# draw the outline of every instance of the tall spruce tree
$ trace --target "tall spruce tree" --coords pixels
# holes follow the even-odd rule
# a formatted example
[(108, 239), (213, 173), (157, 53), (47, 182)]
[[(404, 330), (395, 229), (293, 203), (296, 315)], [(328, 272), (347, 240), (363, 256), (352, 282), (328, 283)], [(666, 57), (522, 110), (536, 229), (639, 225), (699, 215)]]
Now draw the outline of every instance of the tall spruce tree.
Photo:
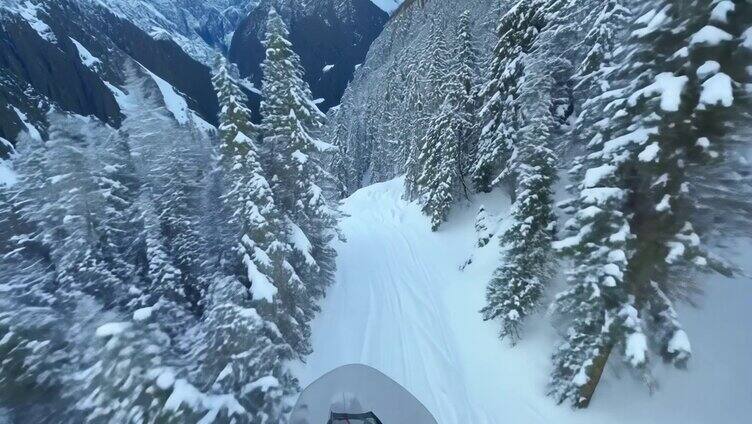
[[(407, 172), (405, 183), (407, 193), (414, 191), (423, 205), (424, 212), (431, 217), (434, 231), (444, 221), (456, 198), (462, 194), (469, 196), (464, 177), (467, 173), (469, 152), (474, 151), (474, 100), (476, 72), (476, 58), (472, 39), (469, 33), (469, 13), (463, 13), (458, 30), (458, 43), (453, 47), (451, 58), (447, 46), (438, 30), (433, 26), (431, 37), (432, 49), (429, 79), (436, 79), (434, 87), (438, 87), (434, 95), (443, 96), (444, 100), (431, 119), (426, 132), (417, 145), (408, 153)], [(433, 76), (441, 67), (444, 67), (444, 77)]]
[(588, 406), (609, 357), (615, 350), (652, 385), (648, 367), (651, 346), (676, 367), (684, 367), (692, 353), (687, 334), (682, 328), (672, 304), (674, 299), (688, 296), (693, 289), (693, 270), (713, 270), (725, 273), (730, 270), (702, 247), (698, 222), (704, 213), (700, 199), (693, 197), (690, 173), (722, 159), (716, 148), (732, 147), (745, 96), (738, 83), (749, 78), (730, 57), (736, 53), (749, 58), (739, 40), (750, 25), (749, 3), (697, 1), (680, 3), (659, 1), (637, 3), (638, 18), (614, 66), (618, 71), (608, 74), (607, 84), (613, 88), (587, 103), (584, 116), (600, 117), (596, 135), (585, 140), (589, 149), (572, 170), (579, 179), (573, 204), (574, 217), (567, 226), (573, 235), (558, 244), (575, 262), (569, 278), (571, 288), (558, 296), (555, 305), (562, 316), (572, 318), (564, 344), (555, 352), (551, 394), (582, 408)]
[(257, 423), (272, 422), (280, 419), (290, 410), (284, 398), (297, 390), (297, 384), (286, 368), (285, 360), (289, 360), (294, 355), (290, 345), (286, 343), (276, 325), (261, 316), (252, 306), (253, 301), (247, 289), (234, 277), (224, 277), (215, 279), (210, 289), (210, 305), (205, 323), (207, 339), (201, 372), (209, 381), (211, 391), (217, 393), (236, 393), (249, 422)]
[(490, 191), (493, 186), (503, 181), (498, 177), (511, 155), (519, 133), (520, 125), (519, 119), (518, 86), (523, 73), (525, 58), (544, 24), (543, 0), (521, 0), (510, 9), (502, 18), (497, 28), (498, 42), (494, 49), (490, 74), (479, 95), (485, 100), (480, 112), (482, 127), (472, 171), (473, 182), (477, 191), (485, 192)]
[(461, 115), (463, 125), (457, 129), (460, 142), (458, 163), (464, 185), (465, 177), (469, 174), (477, 151), (477, 140), (479, 133), (477, 126), (476, 112), (478, 107), (477, 86), (479, 70), (478, 56), (471, 30), (471, 23), (469, 11), (464, 11), (459, 18), (457, 42), (453, 50), (454, 66), (452, 73), (456, 78), (462, 89), (457, 112)]
[(437, 117), (433, 120), (427, 133), (421, 142), (423, 147), (418, 159), (421, 165), (421, 172), (417, 180), (420, 201), (423, 206), (424, 213), (431, 217), (431, 225), (434, 232), (445, 221), (461, 185), (459, 169), (457, 160), (459, 147), (458, 138), (452, 119), (454, 110), (448, 97), (441, 108)]
[[(509, 80), (501, 86), (507, 90), (496, 93), (506, 99), (512, 111), (496, 110), (502, 115), (491, 121), (511, 124), (505, 131), (511, 138), (497, 138), (496, 142), (506, 143), (499, 149), (506, 151), (506, 158), (495, 180), (512, 183), (511, 193), (514, 201), (511, 211), (512, 224), (501, 237), (501, 245), (506, 248), (504, 262), (496, 271), (487, 289), (487, 305), (482, 311), (485, 320), (497, 319), (501, 321), (500, 338), (509, 337), (513, 345), (519, 341), (522, 321), (540, 307), (544, 291), (553, 273), (554, 256), (551, 245), (555, 231), (556, 218), (553, 212), (553, 184), (556, 180), (556, 157), (553, 150), (553, 138), (558, 126), (556, 100), (558, 84), (556, 79), (558, 66), (550, 57), (553, 53), (551, 43), (552, 34), (560, 31), (558, 13), (561, 9), (561, 2), (536, 3), (522, 2), (516, 6), (532, 7), (516, 17), (533, 19), (539, 27), (528, 27), (526, 23), (508, 24), (525, 33), (510, 36), (521, 40), (525, 47), (517, 46), (520, 51), (527, 51), (508, 63)], [(492, 141), (487, 134), (482, 142)]]
[[(262, 65), (264, 75), (262, 90), (264, 99), (261, 103), (263, 139), (263, 149), (267, 159), (272, 191), (284, 218), (289, 237), (289, 242), (293, 249), (290, 263), (300, 277), (305, 290), (290, 292), (287, 301), (292, 311), (302, 312), (304, 316), (296, 324), (305, 335), (309, 330), (307, 323), (317, 309), (315, 300), (321, 297), (333, 278), (335, 253), (329, 244), (335, 235), (336, 213), (329, 207), (321, 185), (327, 177), (321, 163), (321, 154), (331, 146), (315, 137), (320, 131), (324, 117), (313, 102), (308, 84), (303, 80), (303, 71), (299, 57), (292, 49), (287, 26), (273, 8), (269, 12), (265, 41), (266, 57)], [(295, 350), (302, 354), (308, 352), (307, 337)]]
[(427, 94), (427, 100), (426, 104), (429, 110), (436, 110), (442, 105), (446, 93), (436, 89), (445, 83), (447, 74), (450, 68), (451, 59), (449, 46), (446, 40), (445, 28), (440, 21), (434, 20), (431, 23), (427, 54), (424, 60), (425, 75), (423, 81), (422, 88)]
[[(305, 288), (294, 267), (289, 263), (291, 251), (288, 241), (289, 231), (283, 216), (277, 205), (260, 160), (258, 144), (244, 131), (253, 130), (250, 111), (243, 104), (244, 98), (228, 71), (226, 63), (222, 63), (214, 81), (223, 111), (220, 116), (220, 129), (221, 147), (228, 189), (224, 196), (227, 207), (232, 211), (232, 220), (239, 230), (236, 252), (237, 259), (230, 268), (236, 276), (250, 287), (255, 305), (263, 317), (276, 325), (283, 333), (287, 344), (280, 349), (289, 350), (292, 345), (297, 353), (305, 352), (308, 334), (306, 326), (300, 327), (297, 323), (306, 322), (296, 303), (304, 296)], [(291, 357), (280, 356), (281, 360)]]
[[(551, 245), (555, 231), (556, 218), (553, 212), (553, 184), (556, 179), (556, 158), (553, 151), (549, 146), (551, 118), (549, 101), (538, 104), (537, 113), (532, 113), (526, 118), (530, 121), (521, 129), (522, 135), (505, 171), (514, 174), (516, 198), (511, 210), (512, 223), (501, 238), (501, 244), (506, 248), (504, 262), (496, 271), (487, 289), (487, 305), (482, 311), (486, 320), (499, 318), (502, 326), (499, 337), (509, 337), (513, 345), (520, 339), (520, 328), (523, 320), (540, 307), (543, 292), (552, 276), (554, 259)], [(550, 94), (551, 84), (536, 84), (535, 88), (544, 99)]]

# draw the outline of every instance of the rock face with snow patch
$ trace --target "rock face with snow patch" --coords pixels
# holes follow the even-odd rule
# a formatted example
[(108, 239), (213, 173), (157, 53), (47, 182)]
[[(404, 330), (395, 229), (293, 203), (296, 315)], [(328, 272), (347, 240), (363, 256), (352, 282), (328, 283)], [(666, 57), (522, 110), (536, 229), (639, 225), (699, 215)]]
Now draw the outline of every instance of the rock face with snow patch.
[(229, 46), (230, 38), (237, 25), (257, 4), (259, 0), (80, 0), (93, 4), (106, 6), (113, 13), (126, 19), (154, 37), (171, 40), (178, 44), (183, 50), (196, 59), (210, 65), (216, 50), (225, 51)]
[[(93, 115), (117, 128), (121, 119), (121, 111), (111, 89), (123, 84), (123, 64), (128, 58), (136, 61), (184, 94), (189, 107), (195, 110), (207, 121), (214, 122), (217, 109), (217, 99), (211, 88), (209, 68), (194, 60), (171, 40), (154, 39), (129, 21), (117, 16), (106, 8), (84, 4), (87, 0), (25, 0), (12, 2), (0, 8), (0, 105), (0, 138), (13, 141), (18, 133), (31, 125), (44, 134), (45, 121), (44, 116), (51, 106), (82, 115)], [(0, 147), (0, 156), (6, 154), (9, 148), (3, 143)]]
[(289, 26), (294, 50), (299, 54), (306, 72), (306, 78), (311, 87), (314, 97), (325, 99), (319, 106), (324, 112), (338, 103), (357, 65), (363, 61), (372, 42), (380, 33), (389, 15), (369, 0), (321, 0), (314, 2), (302, 2), (290, 0), (263, 0), (239, 26), (234, 35), (229, 53), (230, 59), (238, 65), (243, 77), (250, 76), (255, 85), (259, 86), (261, 79), (260, 65), (266, 53), (261, 43), (264, 34), (269, 7), (274, 6)]

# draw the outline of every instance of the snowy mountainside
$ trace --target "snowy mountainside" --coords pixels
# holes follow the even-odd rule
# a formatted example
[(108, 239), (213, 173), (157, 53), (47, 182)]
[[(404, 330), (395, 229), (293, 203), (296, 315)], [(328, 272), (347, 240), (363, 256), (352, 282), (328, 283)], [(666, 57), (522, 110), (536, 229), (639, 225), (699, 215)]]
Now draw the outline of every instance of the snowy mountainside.
[[(412, 392), (435, 416), (439, 423), (558, 423), (661, 424), (671, 422), (702, 424), (710, 422), (744, 423), (751, 414), (749, 377), (752, 367), (746, 359), (752, 355), (752, 343), (741, 320), (752, 299), (749, 276), (732, 280), (714, 276), (697, 307), (685, 306), (678, 309), (694, 344), (694, 358), (687, 373), (672, 372), (670, 366), (655, 366), (662, 385), (652, 394), (619, 366), (610, 365), (596, 400), (589, 409), (576, 411), (565, 405), (558, 406), (544, 395), (555, 334), (542, 315), (528, 324), (527, 337), (515, 347), (498, 341), (496, 323), (482, 321), (479, 311), (484, 306), (486, 285), (500, 258), (497, 236), (483, 248), (473, 248), (477, 240), (473, 225), (474, 214), (483, 203), (496, 225), (497, 235), (508, 226), (508, 198), (499, 192), (479, 195), (473, 202), (458, 205), (444, 228), (433, 233), (418, 204), (403, 201), (403, 178), (365, 187), (343, 201), (343, 211), (348, 215), (340, 225), (347, 240), (339, 245), (337, 281), (321, 304), (322, 312), (312, 323), (314, 352), (296, 371), (304, 385), (336, 367), (351, 363), (363, 363), (377, 368)], [(752, 247), (748, 239), (729, 244), (729, 256), (736, 256)], [(738, 258), (748, 269), (752, 264)], [(470, 255), (472, 262), (461, 270)]]
[[(156, 40), (129, 21), (117, 16), (99, 5), (89, 5), (77, 0), (51, 1), (25, 0), (2, 6), (0, 10), (0, 41), (0, 99), (5, 107), (0, 107), (0, 137), (13, 143), (19, 131), (28, 129), (30, 125), (46, 137), (45, 114), (53, 107), (81, 115), (92, 115), (113, 126), (118, 127), (123, 117), (116, 96), (125, 80), (123, 70), (125, 62), (136, 61), (184, 95), (187, 106), (198, 113), (204, 121), (215, 122), (217, 107), (216, 96), (211, 88), (209, 68), (193, 59), (171, 40)], [(4, 142), (0, 149), (0, 156), (8, 149)]]
[(152, 36), (171, 39), (194, 58), (206, 64), (210, 64), (217, 50), (228, 50), (231, 36), (237, 25), (259, 1), (253, 0), (81, 0), (87, 2), (102, 5), (110, 9), (114, 13), (127, 19)]
[(459, 0), (453, 1), (404, 2), (399, 12), (392, 17), (381, 34), (372, 45), (365, 60), (355, 73), (343, 96), (340, 106), (330, 114), (329, 128), (333, 131), (339, 126), (345, 128), (348, 137), (346, 149), (354, 159), (356, 179), (347, 182), (349, 191), (376, 182), (390, 179), (401, 173), (402, 169), (394, 169), (394, 164), (380, 164), (374, 151), (379, 144), (385, 144), (389, 141), (371, 135), (373, 126), (378, 126), (378, 118), (373, 117), (375, 111), (400, 114), (400, 110), (384, 111), (388, 101), (384, 92), (389, 86), (398, 91), (406, 76), (414, 65), (428, 59), (430, 54), (429, 39), (433, 27), (440, 27), (446, 40), (454, 39), (458, 18), (463, 11), (468, 9), (477, 50), (481, 64), (487, 63), (495, 41), (494, 31), (499, 19), (499, 3), (480, 0)]

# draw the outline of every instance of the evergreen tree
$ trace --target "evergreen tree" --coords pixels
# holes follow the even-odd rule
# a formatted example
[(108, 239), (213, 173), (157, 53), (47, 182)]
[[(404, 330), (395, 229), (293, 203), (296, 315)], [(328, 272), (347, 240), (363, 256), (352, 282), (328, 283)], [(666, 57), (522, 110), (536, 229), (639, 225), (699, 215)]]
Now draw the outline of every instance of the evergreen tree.
[(509, 337), (513, 345), (520, 339), (520, 328), (522, 321), (539, 307), (544, 290), (553, 273), (553, 258), (551, 246), (556, 219), (553, 213), (553, 196), (552, 185), (556, 178), (556, 160), (553, 152), (545, 143), (549, 133), (544, 117), (537, 117), (523, 129), (522, 141), (514, 157), (511, 171), (515, 173), (517, 198), (511, 209), (513, 223), (501, 238), (502, 245), (507, 247), (503, 264), (497, 269), (487, 289), (487, 305), (482, 311), (486, 320), (500, 318), (502, 325), (500, 337)]
[[(583, 44), (588, 47), (584, 57), (580, 62), (574, 77), (580, 87), (591, 90), (585, 93), (589, 96), (595, 96), (599, 90), (608, 90), (605, 75), (612, 71), (614, 52), (622, 31), (628, 20), (630, 13), (621, 0), (601, 0), (593, 2), (582, 2), (581, 7), (587, 8), (586, 35)], [(578, 16), (570, 16), (569, 19), (573, 19)]]
[(289, 406), (284, 401), (284, 397), (293, 393), (297, 388), (296, 382), (285, 368), (284, 361), (293, 357), (293, 352), (275, 325), (262, 318), (251, 305), (251, 297), (242, 284), (233, 277), (226, 277), (215, 280), (210, 291), (211, 305), (208, 311), (206, 321), (206, 330), (207, 338), (205, 359), (202, 365), (202, 374), (211, 381), (211, 391), (218, 393), (240, 393), (239, 399), (248, 416), (248, 422), (263, 423), (277, 420), (289, 411)]
[[(98, 187), (98, 193), (103, 199), (103, 207), (99, 227), (103, 259), (116, 278), (126, 286), (129, 294), (137, 288), (136, 269), (138, 259), (137, 240), (141, 226), (137, 198), (140, 186), (127, 139), (122, 132), (113, 132), (108, 138), (95, 140), (96, 160), (98, 164), (92, 172)], [(121, 306), (129, 300), (121, 299)]]
[[(501, 325), (500, 338), (509, 337), (513, 346), (519, 340), (522, 321), (539, 308), (544, 291), (553, 273), (554, 258), (551, 246), (554, 237), (556, 217), (553, 213), (553, 184), (556, 179), (556, 157), (553, 151), (554, 131), (559, 124), (555, 102), (557, 94), (557, 64), (552, 62), (552, 53), (549, 41), (551, 34), (559, 30), (558, 17), (560, 2), (538, 3), (522, 2), (517, 5), (521, 10), (511, 12), (504, 19), (529, 17), (541, 27), (530, 26), (526, 23), (509, 23), (511, 27), (520, 26), (515, 35), (522, 44), (512, 47), (521, 54), (508, 64), (508, 78), (501, 86), (508, 91), (500, 91), (499, 95), (506, 98), (507, 107), (499, 111), (500, 115), (495, 121), (502, 123), (502, 132), (510, 136), (506, 139), (497, 137), (495, 142), (505, 144), (499, 148), (507, 158), (493, 184), (500, 181), (513, 183), (512, 196), (514, 201), (511, 211), (512, 224), (500, 239), (502, 247), (507, 247), (504, 262), (496, 271), (486, 291), (487, 305), (482, 311), (485, 320), (500, 319)], [(487, 132), (480, 143), (492, 141)]]
[[(468, 196), (465, 184), (468, 162), (468, 154), (472, 149), (474, 132), (473, 123), (474, 107), (475, 53), (469, 33), (469, 20), (468, 13), (463, 13), (459, 29), (459, 42), (454, 51), (453, 60), (449, 59), (447, 47), (437, 29), (433, 29), (431, 41), (434, 48), (429, 77), (437, 79), (435, 87), (440, 87), (435, 91), (445, 98), (432, 119), (426, 132), (419, 144), (420, 148), (408, 154), (408, 172), (405, 183), (407, 193), (415, 190), (420, 198), (424, 212), (432, 218), (432, 226), (435, 231), (445, 219), (447, 214), (458, 195), (463, 192)], [(446, 73), (440, 81), (438, 77), (430, 76), (443, 66)]]
[[(221, 55), (217, 60), (217, 70), (211, 80), (218, 99), (220, 107), (218, 119), (220, 123), (219, 129), (224, 145), (233, 141), (227, 139), (238, 133), (242, 133), (252, 140), (257, 141), (260, 135), (260, 128), (251, 121), (252, 112), (247, 106), (248, 100), (233, 76), (231, 70), (231, 66)], [(223, 152), (231, 158), (236, 154), (242, 154), (242, 149)]]
[(476, 154), (478, 132), (476, 118), (477, 99), (478, 57), (471, 32), (471, 25), (469, 11), (465, 11), (460, 17), (457, 42), (453, 54), (455, 62), (455, 68), (452, 73), (461, 87), (461, 92), (457, 93), (459, 102), (457, 113), (462, 115), (461, 121), (464, 125), (457, 128), (460, 139), (459, 158), (459, 167), (463, 181), (470, 171)]
[[(328, 245), (335, 235), (336, 214), (328, 205), (321, 185), (327, 178), (321, 164), (321, 153), (331, 147), (315, 137), (322, 125), (323, 115), (313, 103), (308, 85), (303, 79), (303, 69), (298, 55), (292, 50), (288, 30), (280, 17), (272, 7), (269, 13), (265, 40), (266, 54), (262, 67), (264, 73), (262, 90), (264, 99), (261, 104), (264, 154), (267, 158), (272, 191), (286, 222), (292, 253), (290, 263), (304, 285), (305, 291), (292, 290), (286, 300), (289, 310), (302, 312), (305, 317), (296, 323), (304, 335), (308, 330), (307, 323), (312, 317), (317, 308), (315, 300), (323, 296), (323, 290), (333, 279), (335, 251)], [(295, 348), (300, 353), (307, 353), (307, 341)]]
[[(227, 96), (223, 109), (237, 112), (220, 114), (220, 137), (228, 189), (224, 196), (225, 205), (232, 211), (232, 221), (240, 231), (236, 247), (237, 261), (230, 267), (235, 275), (249, 286), (256, 306), (264, 318), (274, 323), (283, 333), (286, 345), (278, 348), (285, 350), (292, 346), (299, 354), (307, 351), (308, 326), (299, 324), (307, 322), (298, 303), (305, 299), (305, 288), (294, 267), (290, 264), (291, 248), (288, 241), (290, 235), (284, 218), (275, 201), (273, 193), (262, 168), (257, 145), (242, 129), (251, 127), (250, 113), (239, 101), (243, 99), (239, 96)], [(215, 81), (219, 97), (224, 98), (222, 93), (239, 91), (229, 86), (236, 86), (227, 71), (220, 69)], [(279, 359), (290, 359), (282, 355)]]
[(173, 373), (163, 355), (170, 343), (169, 337), (159, 332), (155, 325), (144, 323), (127, 321), (106, 323), (96, 329), (97, 343), (82, 357), (77, 359), (80, 363), (89, 365), (82, 371), (73, 375), (71, 383), (75, 389), (66, 395), (78, 399), (75, 406), (83, 415), (83, 422), (92, 423), (127, 422), (154, 423), (172, 423), (185, 422), (186, 416), (172, 411), (165, 407), (170, 394), (167, 378)]
[(155, 319), (162, 323), (162, 328), (171, 338), (176, 338), (185, 332), (191, 321), (190, 304), (182, 284), (182, 272), (174, 264), (167, 250), (164, 237), (162, 233), (160, 220), (154, 207), (155, 202), (152, 194), (148, 191), (143, 191), (138, 200), (142, 223), (143, 227), (139, 247), (143, 253), (144, 264), (143, 281), (137, 297), (130, 306), (130, 310), (142, 310), (147, 307)]
[(46, 241), (50, 247), (50, 254), (55, 264), (60, 291), (74, 293), (83, 292), (91, 295), (109, 308), (128, 298), (127, 286), (114, 272), (106, 257), (107, 239), (104, 234), (108, 227), (104, 222), (107, 217), (103, 215), (107, 198), (102, 195), (98, 180), (92, 170), (101, 168), (95, 140), (108, 140), (112, 134), (111, 129), (89, 118), (52, 114), (50, 118), (50, 139), (46, 144), (44, 164), (49, 174), (49, 190), (44, 199), (35, 199), (41, 206), (38, 213), (46, 215), (44, 228)]
[(427, 55), (425, 59), (425, 76), (422, 89), (428, 94), (428, 99), (427, 106), (431, 111), (439, 108), (443, 102), (446, 93), (436, 89), (445, 83), (447, 74), (450, 69), (450, 50), (444, 32), (444, 28), (440, 22), (433, 20), (431, 24)]
[(584, 116), (600, 117), (596, 135), (587, 139), (588, 151), (571, 171), (580, 178), (572, 208), (575, 216), (568, 226), (573, 235), (558, 246), (572, 257), (574, 266), (569, 279), (571, 288), (557, 297), (556, 309), (572, 320), (564, 343), (554, 356), (555, 367), (550, 391), (561, 401), (570, 401), (581, 408), (588, 405), (611, 353), (617, 350), (652, 385), (648, 367), (650, 346), (654, 346), (666, 360), (681, 368), (692, 355), (688, 339), (678, 320), (671, 301), (692, 293), (692, 269), (729, 271), (703, 248), (695, 220), (702, 217), (701, 202), (692, 197), (689, 173), (719, 159), (710, 140), (735, 140), (735, 120), (742, 105), (731, 81), (744, 81), (748, 78), (730, 58), (741, 47), (732, 41), (750, 26), (749, 4), (737, 1), (718, 18), (716, 1), (694, 1), (680, 4), (672, 2), (641, 2), (631, 35), (614, 64), (618, 72), (610, 73), (607, 85), (614, 88), (587, 103)]
[(445, 221), (461, 184), (457, 161), (459, 149), (457, 135), (452, 125), (452, 108), (448, 100), (442, 105), (439, 115), (434, 119), (428, 132), (421, 143), (423, 147), (418, 158), (421, 164), (421, 173), (417, 180), (423, 212), (431, 217), (431, 224), (434, 231)]
[(472, 170), (472, 175), (476, 190), (484, 192), (490, 191), (491, 187), (501, 182), (499, 175), (506, 162), (511, 156), (519, 133), (520, 125), (519, 119), (518, 86), (523, 74), (525, 58), (544, 24), (545, 16), (542, 9), (545, 2), (541, 0), (521, 0), (510, 9), (502, 18), (497, 30), (498, 41), (493, 53), (493, 59), (488, 80), (480, 91), (480, 95), (485, 101), (480, 113), (482, 125), (476, 156)]
[(414, 118), (413, 125), (403, 125), (402, 127), (408, 129), (405, 139), (402, 143), (403, 149), (403, 155), (405, 159), (405, 198), (412, 201), (418, 197), (420, 191), (417, 182), (421, 172), (421, 163), (419, 160), (419, 156), (423, 147), (422, 143), (425, 133), (419, 132), (423, 129), (425, 122), (430, 121), (427, 115), (426, 108), (423, 102), (421, 92), (417, 87), (413, 79), (412, 81), (411, 88), (406, 96), (408, 104), (415, 105), (410, 109), (416, 112), (409, 114), (408, 120)]
[(154, 194), (160, 214), (160, 225), (166, 248), (174, 266), (180, 271), (179, 275), (181, 287), (192, 307), (193, 311), (200, 314), (207, 287), (206, 274), (202, 268), (202, 254), (200, 249), (203, 244), (202, 237), (198, 227), (197, 210), (200, 188), (197, 183), (202, 179), (202, 169), (196, 152), (187, 144), (172, 145), (158, 156), (155, 171), (158, 186), (149, 185)]

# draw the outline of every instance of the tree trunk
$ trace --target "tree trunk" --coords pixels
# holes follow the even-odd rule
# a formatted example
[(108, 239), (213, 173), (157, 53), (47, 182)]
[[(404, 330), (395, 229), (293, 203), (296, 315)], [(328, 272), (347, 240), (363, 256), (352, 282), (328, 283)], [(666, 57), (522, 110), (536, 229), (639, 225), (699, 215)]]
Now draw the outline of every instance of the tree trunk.
[(609, 344), (604, 346), (601, 352), (594, 360), (594, 362), (590, 370), (588, 383), (583, 386), (580, 391), (580, 396), (575, 405), (578, 408), (584, 409), (588, 407), (602, 376), (609, 357), (613, 348), (613, 344)]

